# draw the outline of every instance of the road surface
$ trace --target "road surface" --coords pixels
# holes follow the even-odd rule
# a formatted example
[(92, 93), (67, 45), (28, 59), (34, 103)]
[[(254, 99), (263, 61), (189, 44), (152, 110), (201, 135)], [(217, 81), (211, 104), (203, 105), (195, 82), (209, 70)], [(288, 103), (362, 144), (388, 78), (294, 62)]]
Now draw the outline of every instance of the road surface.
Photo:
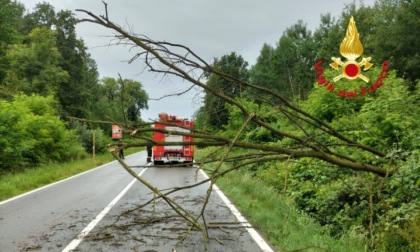
[[(205, 212), (205, 220), (208, 225), (209, 242), (205, 242), (202, 233), (196, 230), (188, 231), (189, 225), (181, 218), (163, 201), (158, 199), (152, 204), (139, 208), (143, 204), (153, 198), (153, 192), (136, 180), (123, 169), (120, 164), (115, 161), (90, 171), (0, 203), (0, 251), (160, 251), (232, 251), (273, 251), (228, 201), (217, 187), (213, 188), (212, 196)], [(205, 179), (204, 173), (195, 167), (157, 167), (147, 166), (145, 151), (126, 157), (126, 162), (142, 177), (161, 190), (187, 185)], [(204, 184), (198, 187), (174, 193), (171, 197), (189, 211), (196, 215), (200, 210), (209, 184)]]

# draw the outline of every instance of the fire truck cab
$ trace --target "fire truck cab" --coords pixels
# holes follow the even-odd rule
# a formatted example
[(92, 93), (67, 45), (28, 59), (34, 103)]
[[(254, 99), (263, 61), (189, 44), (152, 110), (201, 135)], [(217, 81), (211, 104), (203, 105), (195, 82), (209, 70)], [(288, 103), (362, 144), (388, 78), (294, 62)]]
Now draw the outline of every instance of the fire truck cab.
[(172, 115), (168, 115), (167, 113), (160, 113), (159, 118), (155, 120), (154, 127), (156, 129), (163, 129), (171, 132), (168, 133), (154, 131), (153, 136), (154, 141), (163, 144), (161, 145), (152, 146), (152, 159), (154, 164), (177, 163), (192, 163), (194, 156), (194, 147), (192, 144), (194, 140), (192, 136), (186, 136), (181, 134), (190, 133), (193, 131), (194, 121)]

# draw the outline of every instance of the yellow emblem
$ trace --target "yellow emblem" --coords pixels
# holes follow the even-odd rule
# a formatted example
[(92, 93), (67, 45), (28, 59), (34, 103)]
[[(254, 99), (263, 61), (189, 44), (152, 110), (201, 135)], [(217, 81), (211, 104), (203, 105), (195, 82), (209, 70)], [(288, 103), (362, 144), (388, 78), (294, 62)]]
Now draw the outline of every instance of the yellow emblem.
[(359, 63), (355, 60), (363, 54), (363, 47), (359, 38), (359, 34), (353, 17), (351, 17), (346, 33), (346, 35), (342, 42), (340, 46), (340, 54), (348, 60), (343, 63), (340, 58), (332, 57), (333, 62), (329, 65), (336, 70), (339, 70), (340, 65), (342, 69), (342, 73), (334, 78), (333, 77), (333, 81), (336, 82), (342, 78), (346, 78), (352, 80), (357, 78), (361, 78), (364, 82), (369, 82), (369, 78), (365, 76), (361, 73), (361, 66), (364, 72), (374, 65), (370, 63), (371, 57), (363, 58)]

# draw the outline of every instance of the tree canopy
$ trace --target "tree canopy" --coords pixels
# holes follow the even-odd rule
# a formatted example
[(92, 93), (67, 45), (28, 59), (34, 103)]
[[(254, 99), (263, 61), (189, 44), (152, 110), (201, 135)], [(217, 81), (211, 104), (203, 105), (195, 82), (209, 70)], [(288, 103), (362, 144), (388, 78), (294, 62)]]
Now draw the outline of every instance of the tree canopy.
[[(38, 165), (40, 163), (52, 161), (63, 161), (84, 156), (78, 150), (83, 147), (89, 152), (91, 139), (85, 137), (93, 134), (85, 134), (90, 130), (98, 130), (98, 136), (103, 136), (110, 141), (110, 125), (86, 124), (80, 124), (74, 123), (72, 118), (88, 118), (121, 122), (141, 122), (141, 110), (148, 108), (148, 95), (139, 81), (125, 79), (116, 81), (116, 94), (119, 98), (115, 100), (107, 98), (106, 86), (99, 78), (95, 60), (91, 58), (83, 40), (77, 37), (75, 14), (67, 10), (56, 11), (53, 6), (45, 2), (37, 4), (31, 12), (25, 13), (23, 5), (15, 1), (1, 0), (0, 5), (0, 27), (2, 31), (0, 38), (0, 98), (3, 108), (2, 113), (10, 113), (0, 124), (4, 132), (13, 132), (11, 137), (3, 140), (4, 145), (1, 151), (2, 161), (0, 169), (12, 169)], [(25, 102), (25, 106), (21, 105), (20, 101), (35, 100), (45, 102), (45, 106), (50, 106), (46, 114), (32, 116), (29, 114), (35, 111), (31, 106), (39, 106), (32, 102)], [(46, 127), (46, 132), (35, 133), (41, 127)], [(69, 149), (68, 153), (61, 153), (65, 148)], [(49, 121), (57, 126), (46, 125)], [(26, 137), (27, 143), (21, 142)], [(38, 138), (42, 133), (46, 136)], [(64, 145), (61, 140), (69, 144)], [(110, 76), (103, 79), (112, 79)], [(56, 141), (58, 145), (50, 142)], [(54, 140), (45, 135), (50, 135)], [(102, 147), (99, 151), (105, 151)], [(30, 124), (29, 120), (35, 121)], [(97, 139), (98, 143), (103, 140)]]

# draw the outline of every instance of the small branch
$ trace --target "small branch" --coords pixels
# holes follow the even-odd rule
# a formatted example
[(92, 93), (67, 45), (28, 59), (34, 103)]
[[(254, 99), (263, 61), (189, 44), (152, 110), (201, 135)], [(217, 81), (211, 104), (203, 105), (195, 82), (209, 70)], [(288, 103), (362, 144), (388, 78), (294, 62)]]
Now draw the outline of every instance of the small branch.
[(104, 4), (105, 8), (105, 14), (106, 12), (105, 16), (105, 20), (109, 21), (107, 20), (109, 20), (108, 17), (108, 9), (107, 8), (108, 4), (104, 1), (101, 2)]
[(169, 94), (171, 95), (165, 95), (159, 98), (149, 98), (149, 100), (151, 100), (158, 101), (168, 97), (176, 96), (180, 96), (190, 91), (194, 86), (193, 84), (192, 86), (185, 90), (179, 93)]
[(121, 110), (125, 124), (127, 124), (127, 120), (125, 111), (124, 106), (124, 95), (125, 97), (124, 90), (125, 88), (124, 81), (119, 73), (118, 74), (120, 80), (121, 86), (121, 95), (120, 99), (121, 103)]
[[(154, 192), (157, 196), (158, 197), (162, 198), (172, 209), (194, 227), (201, 231), (202, 232), (204, 231), (202, 226), (197, 222), (193, 216), (191, 216), (189, 212), (184, 209), (184, 208), (161, 192), (161, 191), (156, 188), (151, 184), (141, 177), (139, 176), (117, 155), (118, 149), (111, 149), (110, 151), (111, 153), (114, 157), (122, 166), (126, 171), (140, 182)], [(152, 200), (152, 201), (155, 200), (155, 196)]]

